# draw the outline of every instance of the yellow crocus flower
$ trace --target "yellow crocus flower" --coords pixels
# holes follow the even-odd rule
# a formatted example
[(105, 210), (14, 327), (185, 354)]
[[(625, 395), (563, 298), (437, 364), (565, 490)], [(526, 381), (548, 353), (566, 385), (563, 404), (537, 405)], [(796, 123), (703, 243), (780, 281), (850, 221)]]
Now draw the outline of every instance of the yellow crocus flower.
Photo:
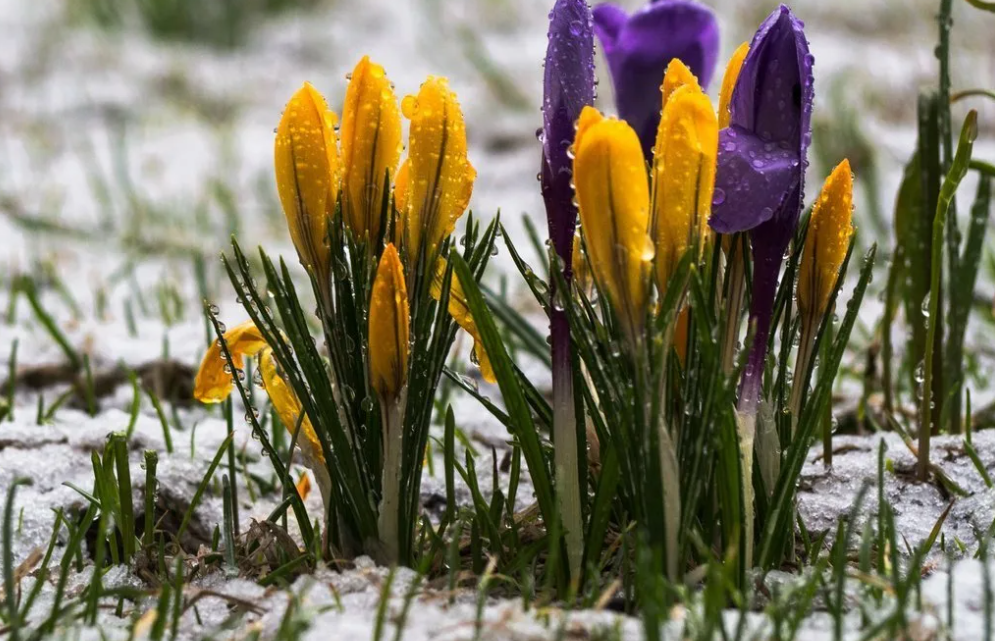
[(641, 144), (634, 130), (622, 120), (604, 118), (595, 108), (587, 106), (581, 113), (575, 140), (574, 177), (582, 230), (590, 264), (595, 280), (607, 295), (627, 333), (633, 338), (642, 327), (647, 300), (647, 275), (655, 251), (648, 234), (649, 212), (649, 192)]
[(335, 134), (336, 116), (328, 107), (326, 101), (312, 85), (306, 82), (287, 104), (277, 130), (274, 155), (277, 188), (292, 239), (302, 264), (313, 273), (320, 283), (328, 280), (330, 265), (330, 252), (327, 239), (328, 221), (335, 211), (339, 190), (341, 164), (339, 158)]
[(395, 399), (406, 384), (408, 368), (410, 323), (408, 302), (404, 271), (396, 247), (391, 243), (386, 246), (380, 260), (372, 291), (369, 316), (370, 373), (374, 389), (384, 399)]
[(410, 120), (409, 151), (402, 203), (405, 207), (400, 210), (404, 227), (404, 243), (407, 254), (413, 261), (417, 259), (424, 244), (425, 256), (432, 258), (442, 241), (452, 233), (457, 222), (468, 206), (476, 173), (467, 159), (467, 147), (465, 123), (455, 93), (451, 91), (445, 78), (429, 77), (422, 85), (417, 96), (407, 96), (402, 102), (402, 113)]
[(741, 69), (746, 56), (749, 51), (749, 42), (743, 42), (735, 51), (727, 64), (720, 91), (718, 118), (719, 128), (723, 129), (729, 126), (731, 115), (729, 110), (733, 92)]
[[(448, 311), (457, 324), (473, 338), (474, 344), (473, 350), (482, 376), (486, 381), (492, 383), (496, 382), (494, 371), (484, 347), (482, 339), (466, 300), (464, 292), (455, 272), (453, 272), (451, 280)], [(431, 295), (437, 300), (441, 299), (443, 281), (447, 264), (444, 259), (439, 258), (436, 262), (436, 267), (430, 290)]]
[(694, 245), (699, 253), (704, 247), (715, 179), (718, 139), (717, 119), (710, 100), (695, 82), (681, 85), (665, 101), (654, 152), (651, 199), (653, 212), (652, 232), (656, 250), (656, 275), (659, 291), (664, 292), (668, 283), (684, 253)]
[(852, 199), (853, 179), (849, 162), (845, 158), (833, 171), (826, 181), (812, 211), (806, 235), (799, 273), (797, 296), (799, 312), (805, 317), (816, 319), (826, 313), (829, 300), (848, 249), (853, 230), (851, 221), (853, 205)]
[(385, 180), (394, 178), (401, 152), (401, 119), (396, 97), (382, 66), (370, 61), (365, 55), (354, 68), (346, 91), (342, 117), (341, 138), (343, 173), (342, 204), (344, 219), (357, 238), (367, 237), (375, 241), (379, 235), (385, 194)]

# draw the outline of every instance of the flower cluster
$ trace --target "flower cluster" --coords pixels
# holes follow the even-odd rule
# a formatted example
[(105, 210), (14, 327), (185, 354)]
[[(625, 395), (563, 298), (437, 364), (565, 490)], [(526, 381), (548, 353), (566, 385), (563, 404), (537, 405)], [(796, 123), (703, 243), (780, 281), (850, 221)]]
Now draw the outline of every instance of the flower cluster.
[[(226, 332), (223, 337), (233, 362), (226, 363), (217, 344), (205, 355), (196, 382), (195, 397), (204, 402), (222, 402), (231, 392), (233, 370), (241, 370), (244, 358), (258, 356), (264, 386), (282, 423), (293, 436), (301, 425), (297, 443), (315, 474), (329, 513), (342, 510), (334, 501), (342, 493), (331, 458), (355, 458), (357, 470), (380, 470), (378, 483), (362, 478), (356, 484), (371, 495), (373, 506), (359, 505), (356, 522), (369, 524), (368, 512), (377, 513), (374, 550), (369, 549), (370, 531), (341, 532), (339, 551), (369, 551), (388, 561), (400, 561), (410, 546), (410, 512), (411, 475), (421, 471), (403, 462), (405, 446), (423, 451), (432, 396), (442, 365), (412, 373), (426, 364), (412, 357), (412, 349), (447, 349), (453, 337), (448, 324), (456, 322), (475, 338), (474, 355), (486, 380), (494, 377), (471, 314), (467, 311), (460, 283), (444, 260), (450, 237), (469, 203), (476, 172), (467, 158), (466, 130), (460, 107), (445, 78), (429, 76), (417, 93), (398, 102), (384, 69), (364, 56), (350, 74), (341, 123), (318, 91), (307, 82), (289, 101), (276, 131), (274, 160), (277, 189), (296, 252), (313, 285), (328, 352), (327, 379), (334, 405), (331, 417), (299, 397), (315, 394), (312, 383), (294, 388), (287, 370), (303, 364), (308, 346), (293, 345), (296, 358), (275, 359), (281, 352), (270, 342), (288, 340), (279, 329), (267, 335), (251, 320)], [(335, 451), (334, 439), (321, 437), (341, 430), (351, 451)], [(408, 155), (402, 164), (402, 114), (409, 122)], [(435, 318), (434, 307), (441, 303), (447, 306), (453, 320)], [(409, 394), (412, 378), (423, 381)]]

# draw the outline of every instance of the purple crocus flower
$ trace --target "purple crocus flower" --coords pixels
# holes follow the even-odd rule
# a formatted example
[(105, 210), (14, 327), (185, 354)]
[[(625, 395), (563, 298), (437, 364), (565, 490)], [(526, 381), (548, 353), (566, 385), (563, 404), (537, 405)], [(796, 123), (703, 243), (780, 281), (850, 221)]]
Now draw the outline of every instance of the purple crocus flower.
[[(585, 0), (557, 0), (551, 11), (544, 79), (541, 188), (546, 208), (549, 236), (556, 252), (563, 264), (563, 275), (568, 284), (572, 276), (571, 259), (578, 212), (573, 200), (571, 147), (575, 136), (575, 125), (584, 106), (593, 105), (595, 93), (593, 26), (591, 12)], [(578, 447), (573, 394), (569, 322), (562, 306), (550, 305), (550, 320), (555, 452), (559, 509), (566, 533), (567, 552), (571, 577), (579, 577), (583, 552), (583, 537), (579, 479), (577, 475)]]
[(757, 326), (740, 393), (740, 408), (749, 411), (756, 408), (778, 277), (784, 253), (794, 233), (802, 205), (813, 96), (812, 59), (801, 21), (796, 19), (788, 7), (781, 4), (764, 22), (755, 35), (740, 72), (730, 105), (730, 126), (720, 132), (720, 136), (712, 216), (709, 222), (714, 230), (723, 234), (750, 231), (754, 265), (750, 318)]
[(593, 9), (595, 31), (602, 45), (611, 73), (619, 116), (632, 126), (640, 137), (647, 159), (654, 144), (661, 109), (660, 89), (666, 68), (672, 59), (679, 58), (696, 75), (701, 86), (706, 90), (716, 66), (719, 44), (718, 26), (712, 10), (692, 0), (651, 0), (650, 4), (630, 15), (614, 4), (602, 4)]

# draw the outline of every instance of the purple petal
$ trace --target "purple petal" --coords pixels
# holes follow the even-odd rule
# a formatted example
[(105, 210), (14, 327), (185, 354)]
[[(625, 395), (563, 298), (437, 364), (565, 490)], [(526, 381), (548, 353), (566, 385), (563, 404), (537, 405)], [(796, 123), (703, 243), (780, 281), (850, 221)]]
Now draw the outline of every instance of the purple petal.
[(576, 225), (577, 209), (572, 203), (573, 191), (571, 186), (572, 162), (568, 150), (573, 143), (575, 132), (574, 126), (584, 106), (593, 104), (595, 92), (593, 25), (591, 11), (585, 0), (556, 0), (550, 15), (547, 54), (545, 59), (542, 144), (544, 161), (541, 173), (542, 190), (546, 206), (550, 237), (557, 251), (567, 265), (570, 261), (573, 236)]
[(700, 84), (707, 89), (716, 65), (719, 44), (718, 27), (713, 13), (705, 6), (689, 0), (657, 0), (637, 11), (626, 19), (624, 11), (613, 5), (600, 5), (594, 11), (595, 31), (602, 44), (611, 72), (619, 116), (631, 125), (639, 135), (647, 157), (654, 141), (661, 110), (660, 88), (666, 67), (672, 59), (677, 58), (684, 62), (698, 78)]
[(789, 189), (798, 183), (800, 175), (797, 151), (783, 143), (765, 142), (750, 132), (734, 125), (720, 132), (718, 162), (713, 205), (713, 214), (710, 220), (711, 227), (718, 233), (727, 234), (750, 230), (771, 219), (779, 209)]

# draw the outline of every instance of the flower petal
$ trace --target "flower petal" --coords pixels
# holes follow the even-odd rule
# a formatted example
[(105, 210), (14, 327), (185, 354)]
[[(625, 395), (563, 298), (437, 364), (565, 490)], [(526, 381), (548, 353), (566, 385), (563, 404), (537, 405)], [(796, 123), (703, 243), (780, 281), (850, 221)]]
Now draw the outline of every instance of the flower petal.
[(403, 268), (395, 246), (388, 243), (381, 257), (372, 291), (369, 314), (370, 373), (373, 387), (383, 399), (395, 399), (407, 382), (410, 326), (408, 299)]
[(715, 178), (718, 137), (717, 119), (710, 100), (696, 84), (679, 87), (665, 104), (654, 157), (652, 204), (653, 210), (653, 223), (652, 227), (656, 250), (655, 262), (658, 290), (663, 292), (683, 255), (691, 246), (696, 246), (699, 252), (703, 249)]
[(611, 72), (619, 116), (636, 130), (642, 143), (644, 154), (648, 156), (654, 141), (660, 114), (659, 95), (656, 90), (661, 84), (667, 64), (674, 58), (682, 60), (698, 78), (702, 86), (707, 88), (716, 64), (719, 44), (718, 27), (713, 12), (703, 5), (689, 0), (657, 0), (635, 12), (621, 25), (621, 10), (611, 5), (601, 5), (594, 10), (595, 31), (601, 41)]
[[(496, 379), (493, 368), (484, 347), (482, 339), (466, 300), (465, 294), (454, 271), (451, 278), (451, 282), (448, 306), (448, 311), (457, 324), (473, 338), (474, 342), (473, 353), (476, 357), (476, 362), (481, 372), (482, 377), (488, 382), (495, 383)], [(440, 258), (436, 261), (435, 272), (431, 286), (431, 295), (437, 300), (441, 299), (443, 281), (447, 264), (445, 260)]]
[(352, 72), (346, 93), (342, 119), (341, 137), (343, 172), (343, 214), (346, 222), (357, 237), (368, 237), (374, 241), (379, 237), (383, 206), (385, 179), (392, 180), (396, 172), (402, 148), (401, 119), (396, 97), (383, 68), (364, 55)]
[(407, 187), (403, 215), (406, 251), (411, 260), (416, 260), (424, 244), (425, 256), (432, 257), (442, 241), (453, 232), (456, 223), (468, 206), (476, 173), (467, 159), (466, 129), (459, 103), (444, 77), (431, 77), (423, 83), (417, 96), (407, 96), (402, 103), (402, 113), (411, 121), (410, 128)]
[(322, 448), (309, 417), (305, 414), (302, 405), (293, 390), (278, 373), (275, 359), (270, 348), (266, 347), (260, 354), (260, 371), (266, 391), (284, 426), (293, 438), (299, 423), (302, 431), (297, 443), (309, 467), (324, 466), (325, 462)]
[(568, 150), (574, 142), (574, 127), (583, 107), (593, 104), (595, 96), (594, 50), (591, 12), (585, 0), (557, 0), (551, 12), (544, 72), (543, 127), (542, 143), (544, 160), (541, 175), (542, 192), (545, 204), (550, 238), (558, 254), (563, 258), (568, 258), (576, 224), (577, 212), (571, 187), (572, 161)]
[(805, 244), (800, 267), (797, 291), (799, 312), (819, 319), (825, 312), (842, 263), (845, 258), (853, 230), (852, 224), (853, 194), (853, 177), (848, 160), (843, 160), (833, 171), (824, 184), (821, 194), (814, 206), (806, 233)]
[(730, 123), (730, 104), (733, 92), (735, 87), (745, 58), (750, 48), (749, 42), (743, 42), (736, 50), (728, 62), (723, 78), (720, 93), (718, 115), (720, 130), (728, 127)]
[(314, 272), (318, 280), (327, 279), (330, 267), (330, 252), (327, 242), (328, 220), (335, 210), (339, 192), (340, 164), (335, 134), (336, 115), (329, 110), (324, 99), (311, 84), (306, 83), (287, 104), (277, 130), (274, 157), (277, 188), (293, 242), (303, 265)]
[[(232, 372), (226, 371), (227, 362), (222, 353), (220, 341), (213, 341), (205, 354), (195, 378), (194, 389), (194, 398), (204, 403), (219, 403), (227, 399), (233, 389)], [(238, 369), (244, 368), (244, 357), (253, 356), (268, 345), (253, 322), (248, 320), (226, 331), (223, 335), (231, 357), (232, 363)]]
[(575, 146), (574, 173), (583, 234), (594, 277), (611, 302), (621, 322), (629, 333), (636, 332), (642, 325), (647, 299), (646, 276), (655, 250), (648, 234), (649, 218), (649, 195), (644, 158), (639, 140), (634, 130), (623, 121), (604, 118), (594, 107), (588, 107), (581, 113)]

